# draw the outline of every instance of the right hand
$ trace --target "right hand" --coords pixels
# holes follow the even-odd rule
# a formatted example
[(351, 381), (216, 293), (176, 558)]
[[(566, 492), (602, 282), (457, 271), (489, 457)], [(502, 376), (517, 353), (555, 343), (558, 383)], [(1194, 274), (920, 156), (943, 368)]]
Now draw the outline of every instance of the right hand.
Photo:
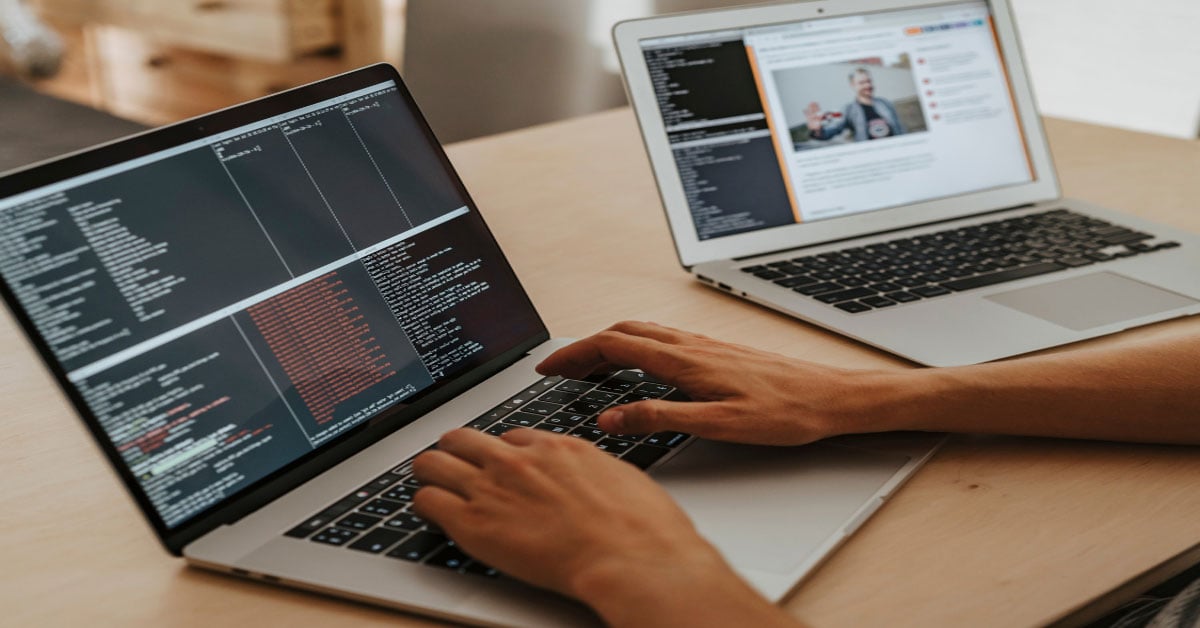
[(823, 125), (824, 112), (817, 102), (811, 102), (804, 111), (808, 128), (812, 131), (819, 131)]
[(598, 370), (635, 367), (689, 395), (691, 402), (652, 400), (635, 402), (607, 410), (598, 417), (599, 428), (612, 433), (642, 434), (670, 430), (711, 439), (754, 444), (797, 445), (840, 434), (884, 430), (878, 414), (871, 410), (882, 403), (882, 391), (895, 389), (887, 371), (857, 371), (828, 367), (651, 323), (621, 322), (604, 331), (560, 349), (537, 366), (540, 373), (578, 379)]

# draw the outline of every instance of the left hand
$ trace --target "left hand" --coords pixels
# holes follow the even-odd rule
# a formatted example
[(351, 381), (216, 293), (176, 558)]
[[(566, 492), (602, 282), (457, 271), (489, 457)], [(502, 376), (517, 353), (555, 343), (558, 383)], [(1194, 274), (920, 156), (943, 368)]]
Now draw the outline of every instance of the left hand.
[(515, 429), (497, 438), (466, 428), (444, 434), (437, 447), (415, 458), (413, 470), (423, 484), (414, 497), (416, 513), (442, 527), (467, 553), (515, 578), (576, 598), (594, 609), (608, 625), (636, 628), (669, 625), (753, 625), (765, 628), (798, 626), (795, 621), (750, 588), (699, 533), (666, 492), (635, 466), (613, 458), (586, 441), (532, 429)]
[(730, 571), (710, 544), (701, 538), (686, 515), (659, 485), (636, 467), (613, 458), (586, 441), (531, 429), (512, 430), (499, 438), (468, 429), (460, 429), (445, 434), (434, 449), (415, 458), (412, 469), (423, 485), (413, 500), (417, 513), (442, 527), (467, 553), (519, 579), (587, 602), (594, 591), (584, 584), (594, 575), (611, 573), (625, 575), (631, 570), (662, 580), (663, 572), (689, 568), (716, 573)]

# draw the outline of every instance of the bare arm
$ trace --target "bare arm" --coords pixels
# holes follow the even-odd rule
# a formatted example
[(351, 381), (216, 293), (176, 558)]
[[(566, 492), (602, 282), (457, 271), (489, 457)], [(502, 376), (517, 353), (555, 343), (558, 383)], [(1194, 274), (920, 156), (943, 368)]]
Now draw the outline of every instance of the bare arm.
[(892, 420), (898, 429), (1025, 435), (1200, 445), (1200, 335), (1135, 343), (1100, 349), (1074, 351), (967, 367), (913, 371), (908, 378), (915, 386), (913, 403), (906, 408), (897, 408)]
[(1027, 435), (1188, 444), (1200, 444), (1200, 336), (1167, 339), (1096, 350), (1073, 351), (974, 366), (938, 369), (850, 370), (823, 366), (648, 323), (624, 322), (554, 353), (540, 367), (541, 371), (579, 377), (593, 370), (613, 366), (638, 367), (686, 391), (701, 403), (645, 401), (608, 411), (598, 419), (607, 431), (636, 433), (675, 430), (723, 440), (769, 444), (799, 444), (838, 434), (900, 430), (918, 430)]

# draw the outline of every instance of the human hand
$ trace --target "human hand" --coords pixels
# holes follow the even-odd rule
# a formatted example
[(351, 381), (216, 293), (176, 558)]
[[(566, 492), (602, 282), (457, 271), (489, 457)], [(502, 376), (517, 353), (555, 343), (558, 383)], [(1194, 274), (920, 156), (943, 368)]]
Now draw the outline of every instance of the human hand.
[(584, 601), (614, 624), (630, 624), (619, 620), (622, 613), (634, 613), (642, 623), (655, 612), (668, 610), (668, 598), (677, 600), (695, 595), (727, 598), (773, 614), (767, 604), (745, 586), (661, 487), (631, 464), (621, 462), (582, 440), (530, 429), (511, 430), (498, 438), (465, 428), (444, 434), (437, 448), (419, 455), (412, 466), (423, 487), (415, 494), (414, 507), (420, 516), (436, 523), (470, 555), (514, 577)]
[(854, 371), (815, 364), (651, 323), (624, 322), (556, 351), (537, 367), (540, 373), (579, 379), (595, 371), (617, 368), (638, 368), (686, 393), (693, 401), (645, 400), (609, 409), (598, 417), (599, 428), (612, 433), (639, 434), (670, 430), (688, 433), (711, 439), (756, 444), (799, 445), (838, 434), (885, 430), (870, 410), (877, 398), (874, 387), (887, 385), (888, 373), (880, 371)]
[(804, 110), (807, 125), (810, 131), (819, 131), (822, 127), (824, 113), (818, 102), (811, 102)]

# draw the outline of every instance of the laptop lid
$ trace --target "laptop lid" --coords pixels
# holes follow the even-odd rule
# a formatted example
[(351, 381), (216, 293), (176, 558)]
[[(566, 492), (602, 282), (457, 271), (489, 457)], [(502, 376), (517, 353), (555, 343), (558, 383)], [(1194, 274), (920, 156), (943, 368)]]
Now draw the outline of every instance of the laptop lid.
[(629, 93), (642, 131), (682, 265), (743, 257), (1058, 198), (1058, 186), (1020, 54), (1015, 28), (1006, 0), (933, 3), (910, 0), (843, 0), (819, 2), (794, 2), (622, 22), (613, 30)]
[(250, 511), (485, 378), (547, 338), (546, 328), (393, 67), (378, 65), (24, 169), (0, 178), (0, 293), (168, 549), (177, 553), (189, 540)]

